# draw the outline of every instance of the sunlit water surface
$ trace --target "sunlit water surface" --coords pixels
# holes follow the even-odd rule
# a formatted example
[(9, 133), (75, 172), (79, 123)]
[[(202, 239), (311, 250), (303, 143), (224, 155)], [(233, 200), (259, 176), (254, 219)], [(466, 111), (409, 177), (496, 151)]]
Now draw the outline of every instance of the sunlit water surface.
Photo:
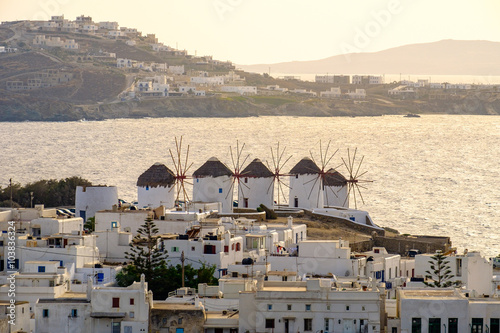
[[(398, 229), (402, 233), (438, 235), (448, 235), (459, 249), (479, 250), (489, 256), (500, 254), (500, 170), (500, 116), (428, 116), (418, 118), (395, 116), (346, 118), (269, 117), (216, 119), (210, 118), (174, 118), (133, 120), (125, 119), (91, 122), (41, 123), (0, 123), (0, 186), (7, 187), (9, 178), (23, 184), (41, 179), (54, 178), (58, 179), (76, 175), (86, 178), (96, 184), (117, 185), (121, 199), (132, 200), (137, 197), (135, 184), (139, 175), (155, 162), (162, 162), (173, 168), (168, 150), (175, 148), (174, 137), (184, 135), (184, 143), (190, 145), (189, 161), (194, 163), (190, 173), (212, 156), (216, 156), (228, 165), (232, 165), (228, 146), (245, 143), (244, 155), (250, 154), (249, 160), (257, 157), (272, 163), (270, 149), (280, 142), (281, 147), (286, 146), (286, 156), (293, 155), (282, 171), (287, 173), (303, 156), (309, 156), (310, 149), (319, 160), (319, 141), (325, 146), (331, 140), (330, 152), (340, 149), (328, 166), (337, 167), (347, 155), (347, 148), (358, 148), (358, 156), (364, 155), (362, 170), (368, 171), (364, 179), (374, 180), (362, 192), (366, 204), (360, 203), (360, 208), (368, 211), (377, 224)], [(340, 166), (339, 171), (345, 174), (345, 168)]]

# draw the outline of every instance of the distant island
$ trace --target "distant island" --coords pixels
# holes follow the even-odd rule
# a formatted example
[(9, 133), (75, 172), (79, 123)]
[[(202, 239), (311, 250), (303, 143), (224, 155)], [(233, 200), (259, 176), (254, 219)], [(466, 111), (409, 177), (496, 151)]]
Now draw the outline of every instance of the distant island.
[[(480, 41), (444, 41), (427, 44), (409, 45), (372, 54), (352, 54), (348, 63), (343, 55), (318, 61), (273, 64), (273, 71), (323, 73), (332, 67), (331, 75), (317, 75), (315, 82), (304, 81), (292, 76), (278, 78), (250, 72), (260, 70), (267, 65), (244, 66), (245, 71), (237, 68), (232, 62), (215, 60), (210, 56), (193, 56), (186, 52), (160, 43), (154, 34), (144, 35), (135, 28), (122, 27), (116, 22), (94, 22), (91, 17), (82, 15), (73, 20), (54, 15), (49, 21), (25, 21), (3, 22), (0, 27), (0, 121), (64, 121), (154, 117), (237, 117), (260, 116), (377, 116), (387, 114), (434, 114), (438, 113), (500, 115), (500, 85), (456, 85), (445, 82), (412, 81), (384, 82), (382, 75), (364, 75), (370, 73), (388, 73), (389, 68), (406, 71), (449, 74), (452, 69), (463, 74), (500, 74), (500, 43)], [(457, 52), (465, 48), (469, 52)]]

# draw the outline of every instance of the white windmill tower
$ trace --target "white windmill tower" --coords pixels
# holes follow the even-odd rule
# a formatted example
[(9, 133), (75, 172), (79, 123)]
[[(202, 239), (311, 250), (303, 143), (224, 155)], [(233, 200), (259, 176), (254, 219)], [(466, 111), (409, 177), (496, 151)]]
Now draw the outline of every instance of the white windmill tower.
[(241, 172), (240, 187), (238, 194), (238, 208), (256, 208), (262, 204), (271, 209), (272, 209), (274, 202), (274, 189), (268, 190), (274, 179), (274, 174), (264, 165), (260, 159), (256, 158)]
[(176, 193), (173, 189), (176, 183), (176, 179), (172, 171), (163, 164), (157, 162), (139, 176), (136, 184), (138, 193), (138, 207), (148, 207), (155, 208), (162, 205), (168, 208), (173, 208), (175, 204)]
[(325, 206), (330, 207), (349, 207), (349, 200), (348, 183), (346, 178), (339, 172), (332, 168), (326, 172), (323, 180), (324, 194), (324, 202)]
[(193, 173), (193, 200), (196, 202), (219, 202), (222, 204), (221, 211), (225, 213), (232, 212), (233, 196), (232, 192), (233, 188), (233, 184), (231, 180), (233, 173), (230, 169), (215, 157), (212, 157)]
[(289, 207), (304, 208), (306, 209), (323, 208), (323, 193), (322, 180), (320, 176), (321, 170), (312, 159), (308, 157), (305, 157), (295, 165), (289, 172), (290, 180), (289, 203)]

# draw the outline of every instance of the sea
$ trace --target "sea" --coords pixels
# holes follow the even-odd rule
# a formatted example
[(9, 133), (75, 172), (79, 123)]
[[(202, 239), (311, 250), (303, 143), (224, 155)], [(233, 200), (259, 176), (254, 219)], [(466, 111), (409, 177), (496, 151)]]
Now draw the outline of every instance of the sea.
[(282, 161), (289, 159), (280, 171), (286, 174), (302, 157), (311, 156), (321, 165), (321, 155), (326, 156), (326, 168), (333, 167), (346, 176), (347, 172), (342, 160), (352, 159), (356, 150), (356, 167), (364, 180), (370, 180), (361, 191), (365, 203), (358, 199), (357, 207), (368, 212), (377, 225), (397, 229), (401, 233), (449, 236), (458, 250), (477, 250), (489, 257), (500, 254), (500, 116), (442, 115), (422, 115), (419, 119), (396, 116), (364, 117), (281, 117), (120, 119), (101, 121), (61, 122), (36, 122), (0, 123), (0, 187), (8, 186), (9, 179), (22, 184), (42, 179), (59, 179), (72, 176), (81, 176), (96, 184), (117, 186), (120, 198), (131, 202), (137, 198), (136, 182), (139, 175), (156, 162), (165, 163), (169, 168), (174, 169), (170, 151), (176, 156), (176, 140), (182, 139), (183, 165), (187, 165), (189, 175), (213, 155), (233, 169), (231, 151), (235, 160), (237, 147), (241, 150), (240, 164), (258, 158), (272, 165), (278, 143), (280, 153), (284, 150)]

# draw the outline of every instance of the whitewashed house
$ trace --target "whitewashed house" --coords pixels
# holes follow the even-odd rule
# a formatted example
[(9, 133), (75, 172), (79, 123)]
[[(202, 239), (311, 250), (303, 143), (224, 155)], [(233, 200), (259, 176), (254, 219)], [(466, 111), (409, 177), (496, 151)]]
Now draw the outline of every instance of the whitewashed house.
[(76, 216), (82, 218), (85, 222), (89, 218), (95, 216), (95, 212), (102, 210), (111, 209), (113, 206), (118, 204), (118, 196), (117, 187), (113, 186), (76, 186), (75, 204)]
[(257, 290), (240, 292), (239, 323), (239, 332), (273, 332), (278, 333), (313, 332), (365, 332), (369, 333), (380, 332), (384, 325), (381, 319), (385, 309), (382, 291), (375, 287), (364, 290), (360, 287), (348, 288), (339, 288), (329, 279), (310, 279), (306, 281), (295, 282), (283, 281), (263, 281), (265, 276), (261, 276), (257, 283)]
[(333, 98), (339, 98), (343, 95), (342, 94), (340, 87), (333, 87), (329, 89), (331, 90), (329, 91), (324, 91), (320, 92), (320, 97)]
[(195, 268), (199, 268), (204, 264), (208, 266), (216, 265), (215, 277), (220, 277), (226, 274), (228, 266), (237, 262), (241, 262), (243, 258), (243, 238), (239, 236), (234, 236), (228, 231), (221, 234), (207, 235), (203, 237), (195, 238), (191, 238), (187, 235), (180, 235), (175, 239), (166, 239), (162, 240), (164, 248), (168, 253), (168, 259), (169, 264), (178, 265), (183, 252), (187, 262)]
[(238, 193), (238, 208), (256, 208), (263, 204), (267, 207), (272, 208), (274, 205), (274, 174), (263, 164), (261, 160), (256, 158), (241, 172), (240, 183)]
[[(470, 290), (474, 290), (477, 295), (491, 295), (493, 291), (493, 286), (492, 282), (493, 276), (493, 270), (492, 263), (490, 262), (478, 252), (471, 251), (461, 255), (452, 255), (446, 257), (453, 277), (450, 281), (461, 281), (466, 288)], [(427, 275), (426, 271), (430, 270), (431, 260), (432, 254), (423, 254), (415, 256), (415, 275), (418, 277), (425, 277)]]
[(149, 310), (152, 305), (152, 294), (148, 290), (147, 283), (142, 275), (140, 282), (135, 282), (127, 288), (113, 287), (95, 287), (89, 279), (86, 293), (76, 293), (66, 294), (56, 298), (42, 298), (37, 302), (35, 313), (37, 332), (43, 333), (62, 332), (115, 332), (119, 333), (138, 332), (147, 332), (149, 325)]
[(117, 30), (119, 25), (118, 22), (115, 22), (105, 21), (103, 22), (99, 22), (98, 25), (99, 29), (113, 30)]
[(364, 89), (355, 89), (355, 91), (350, 91), (347, 93), (346, 94), (347, 97), (351, 99), (365, 99), (366, 97), (366, 90)]
[(324, 205), (328, 207), (328, 206), (341, 207), (349, 207), (349, 199), (348, 192), (347, 179), (339, 172), (332, 168), (327, 171), (323, 180), (324, 192)]
[(148, 207), (155, 208), (161, 206), (168, 208), (174, 208), (177, 194), (175, 187), (176, 179), (173, 172), (163, 164), (159, 163), (154, 163), (150, 168), (140, 175), (136, 183), (138, 190), (138, 207)]
[(232, 212), (233, 200), (233, 191), (232, 180), (233, 172), (215, 157), (212, 157), (193, 173), (193, 201), (206, 202), (220, 202), (222, 207), (222, 212)]
[(125, 252), (130, 250), (129, 244), (132, 242), (133, 236), (131, 232), (126, 232), (122, 231), (117, 227), (113, 228), (105, 230), (97, 231), (93, 233), (96, 235), (96, 245), (99, 250), (99, 257), (100, 261), (107, 263), (122, 263), (126, 260), (125, 257)]
[(322, 181), (320, 173), (321, 171), (317, 165), (308, 157), (305, 157), (295, 165), (289, 172), (291, 174), (290, 179), (289, 204), (290, 207), (303, 208), (307, 209), (322, 208), (324, 205), (324, 198)]

